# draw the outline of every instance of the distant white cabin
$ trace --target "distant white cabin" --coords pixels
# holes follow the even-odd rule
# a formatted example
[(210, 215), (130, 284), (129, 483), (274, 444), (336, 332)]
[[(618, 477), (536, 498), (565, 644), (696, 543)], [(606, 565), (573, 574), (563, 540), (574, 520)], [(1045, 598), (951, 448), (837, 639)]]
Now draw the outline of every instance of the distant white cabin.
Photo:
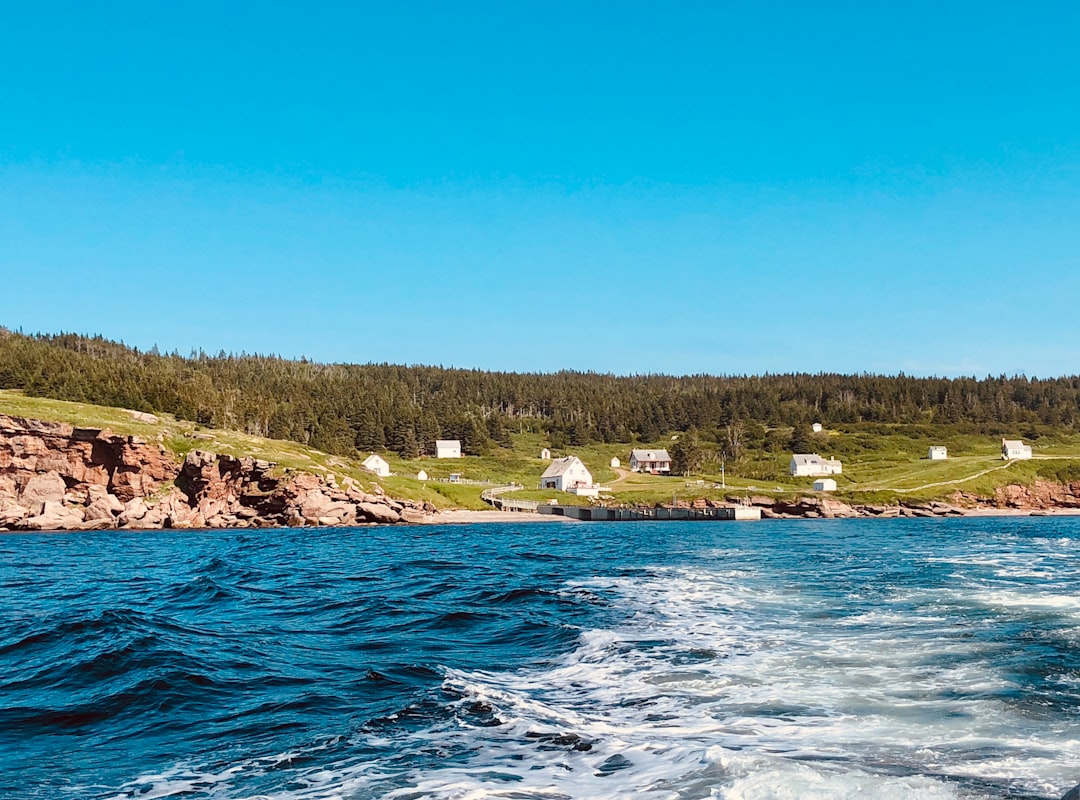
[(460, 440), (437, 440), (435, 444), (436, 458), (442, 459), (447, 458), (462, 458)]
[(543, 448), (540, 452), (539, 458), (542, 460), (551, 460), (551, 451), (547, 448)]
[(823, 430), (823, 425), (820, 423), (812, 423), (812, 429), (813, 433), (821, 433)]
[(1001, 449), (1002, 459), (1007, 460), (1023, 460), (1032, 458), (1032, 447), (1024, 444), (1021, 440), (1011, 440), (1003, 439)]
[(837, 484), (835, 480), (831, 478), (820, 478), (813, 483), (813, 487), (814, 491), (825, 492), (832, 492), (837, 490)]
[(422, 469), (417, 472), (416, 479), (420, 481), (427, 481), (429, 476), (425, 470)]
[(930, 446), (928, 453), (928, 460), (945, 460), (948, 458), (947, 447), (943, 446)]
[(842, 474), (842, 464), (840, 460), (824, 458), (817, 454), (793, 454), (789, 465), (790, 475), (800, 477), (813, 477)]
[(561, 458), (554, 459), (542, 475), (540, 485), (544, 489), (553, 489), (563, 491), (571, 491), (580, 487), (593, 487), (593, 476), (577, 456), (568, 456)]
[(388, 463), (384, 458), (377, 454), (371, 454), (362, 462), (362, 466), (369, 471), (380, 477), (388, 477), (390, 474), (390, 467)]
[(610, 463), (610, 467), (617, 468), (621, 467), (621, 460), (616, 456), (611, 458)]
[(651, 450), (647, 449), (632, 449), (629, 468), (634, 472), (644, 472), (654, 474), (666, 474), (671, 472), (671, 458), (666, 449)]

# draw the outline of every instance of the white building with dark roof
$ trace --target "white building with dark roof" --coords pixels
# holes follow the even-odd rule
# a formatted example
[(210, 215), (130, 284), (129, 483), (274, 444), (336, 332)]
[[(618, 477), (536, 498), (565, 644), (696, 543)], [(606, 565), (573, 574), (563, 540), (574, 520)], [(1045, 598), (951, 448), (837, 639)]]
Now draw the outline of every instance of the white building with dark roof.
[(575, 456), (568, 456), (554, 459), (541, 476), (540, 488), (564, 491), (571, 491), (578, 488), (591, 487), (593, 483), (593, 476), (580, 459)]
[(842, 474), (842, 462), (836, 459), (824, 458), (818, 454), (793, 454), (789, 466), (790, 475), (798, 477), (816, 477)]
[(1023, 460), (1032, 458), (1032, 449), (1030, 445), (1026, 445), (1020, 440), (1012, 440), (1002, 439), (1001, 456), (1003, 460)]
[(671, 472), (671, 458), (666, 449), (632, 449), (629, 468), (634, 472), (644, 472), (654, 474), (665, 474)]
[(946, 446), (931, 446), (928, 451), (928, 460), (947, 460), (948, 456)]

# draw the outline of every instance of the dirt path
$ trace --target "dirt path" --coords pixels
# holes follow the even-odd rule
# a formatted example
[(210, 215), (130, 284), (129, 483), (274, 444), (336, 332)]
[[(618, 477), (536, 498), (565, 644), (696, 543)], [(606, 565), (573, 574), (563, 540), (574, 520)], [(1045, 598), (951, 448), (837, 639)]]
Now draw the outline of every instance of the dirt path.
[(617, 473), (618, 477), (614, 480), (609, 482), (609, 486), (623, 482), (627, 479), (630, 474), (628, 470), (618, 467), (611, 467)]
[(1012, 465), (1015, 461), (1008, 461), (1000, 465), (986, 469), (965, 477), (943, 481), (929, 483), (915, 487), (890, 489), (898, 493), (908, 493), (936, 487), (961, 484), (980, 477), (995, 471), (1005, 469)]
[[(919, 486), (914, 486), (907, 489), (892, 489), (886, 488), (885, 491), (894, 491), (898, 493), (905, 493), (911, 491), (920, 491), (924, 489), (931, 489), (941, 486), (955, 486), (959, 484), (965, 484), (972, 480), (999, 470), (1007, 470), (1017, 461), (1005, 461), (1004, 463), (965, 477), (948, 480), (940, 480), (936, 483)], [(1032, 456), (1031, 460), (1043, 461), (1072, 460), (1072, 456)], [(880, 489), (871, 489), (875, 492)]]

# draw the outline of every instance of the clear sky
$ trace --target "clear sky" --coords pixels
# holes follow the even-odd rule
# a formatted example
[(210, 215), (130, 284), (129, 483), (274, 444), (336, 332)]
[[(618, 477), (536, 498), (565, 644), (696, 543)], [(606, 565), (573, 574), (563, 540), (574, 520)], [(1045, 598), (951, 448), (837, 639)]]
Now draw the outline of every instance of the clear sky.
[(1080, 366), (1080, 6), (1070, 2), (495, 2), (41, 2), (0, 5), (0, 324), (28, 331), (99, 333), (143, 348), (274, 353), (328, 361), (424, 363), (511, 370), (587, 369), (622, 373), (905, 372), (912, 374), (1075, 374)]

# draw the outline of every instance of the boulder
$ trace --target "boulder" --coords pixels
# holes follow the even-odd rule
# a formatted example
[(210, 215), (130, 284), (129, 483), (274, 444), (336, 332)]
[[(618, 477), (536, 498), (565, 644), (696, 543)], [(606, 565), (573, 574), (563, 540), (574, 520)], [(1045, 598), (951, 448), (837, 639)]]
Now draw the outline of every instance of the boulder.
[(45, 501), (36, 515), (28, 517), (18, 524), (21, 529), (28, 530), (68, 530), (81, 527), (84, 521), (82, 510), (71, 509), (58, 502), (50, 501)]
[(144, 518), (148, 514), (149, 509), (143, 498), (134, 498), (124, 505), (119, 520), (120, 524), (124, 526), (136, 527), (135, 523)]
[(398, 512), (388, 506), (374, 503), (359, 503), (356, 505), (358, 517), (362, 516), (368, 521), (386, 524), (400, 522), (402, 517)]
[(300, 499), (298, 508), (301, 515), (306, 518), (316, 518), (327, 515), (328, 511), (335, 503), (320, 490), (313, 490), (305, 493)]
[(27, 508), (5, 499), (0, 499), (0, 526), (9, 526), (19, 522), (27, 517), (28, 513)]
[(58, 504), (62, 504), (67, 487), (62, 477), (55, 470), (47, 473), (35, 475), (29, 478), (20, 495), (20, 501), (24, 506), (31, 508), (42, 503), (48, 502)]
[(1068, 791), (1062, 796), (1061, 800), (1080, 800), (1080, 785), (1077, 785)]
[[(115, 518), (115, 511), (111, 504), (107, 501), (103, 499), (98, 499), (93, 501), (84, 509), (83, 518), (85, 522), (106, 521), (111, 525)], [(120, 508), (123, 509), (122, 503)]]
[(401, 521), (412, 524), (421, 524), (429, 521), (430, 515), (422, 509), (412, 508), (405, 508), (400, 513)]

